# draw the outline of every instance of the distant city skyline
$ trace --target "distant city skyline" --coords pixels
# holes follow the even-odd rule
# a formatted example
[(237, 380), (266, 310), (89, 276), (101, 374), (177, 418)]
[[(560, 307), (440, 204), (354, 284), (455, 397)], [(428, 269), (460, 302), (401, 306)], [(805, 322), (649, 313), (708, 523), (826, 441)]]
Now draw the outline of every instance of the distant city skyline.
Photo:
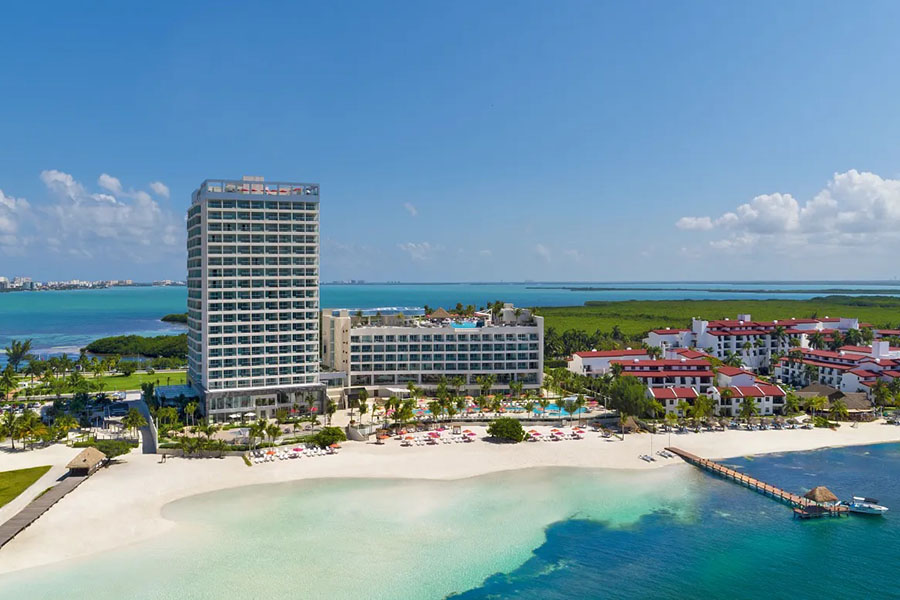
[[(900, 47), (894, 26), (900, 19), (900, 4), (870, 1), (849, 11), (841, 4), (602, 3), (574, 1), (554, 4), (514, 3), (286, 5), (273, 9), (158, 3), (148, 7), (56, 5), (51, 12), (24, 4), (10, 6), (0, 52), (20, 58), (4, 65), (5, 81), (18, 81), (0, 99), (5, 119), (0, 132), (0, 272), (42, 280), (185, 280), (185, 214), (198, 179), (210, 176), (319, 181), (321, 185), (321, 279), (381, 281), (566, 281), (891, 280), (899, 274), (893, 262), (900, 245), (900, 121), (895, 107), (900, 79), (889, 76)], [(223, 30), (242, 32), (222, 43)]]

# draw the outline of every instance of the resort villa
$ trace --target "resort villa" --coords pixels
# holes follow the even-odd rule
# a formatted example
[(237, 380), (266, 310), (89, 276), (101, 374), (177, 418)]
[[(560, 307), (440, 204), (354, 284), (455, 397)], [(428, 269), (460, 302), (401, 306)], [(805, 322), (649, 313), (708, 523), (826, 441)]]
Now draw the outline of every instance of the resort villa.
[(245, 177), (240, 180), (206, 180), (194, 192), (187, 216), (188, 324), (188, 382), (204, 400), (203, 405), (210, 420), (220, 422), (239, 416), (273, 417), (277, 409), (299, 405), (322, 406), (325, 387), (318, 379), (319, 351), (319, 188), (318, 184), (266, 181), (261, 177)]
[(900, 349), (890, 347), (888, 341), (874, 341), (871, 346), (844, 346), (835, 351), (799, 348), (781, 358), (775, 370), (775, 375), (782, 380), (797, 386), (804, 386), (818, 382), (849, 393), (858, 392), (866, 392), (879, 380), (888, 382), (895, 378), (900, 370)]
[(842, 318), (791, 319), (767, 321), (751, 321), (751, 314), (740, 314), (737, 319), (726, 319), (710, 321), (694, 318), (689, 329), (658, 329), (650, 331), (644, 341), (646, 345), (661, 348), (665, 351), (674, 348), (693, 348), (708, 349), (715, 358), (723, 359), (732, 354), (739, 355), (744, 365), (753, 369), (767, 368), (771, 357), (775, 352), (785, 354), (795, 343), (803, 347), (808, 346), (808, 337), (814, 333), (819, 333), (826, 337), (836, 331), (844, 333), (851, 329), (860, 329), (858, 319)]
[(344, 309), (322, 311), (322, 358), (323, 366), (345, 374), (350, 389), (364, 388), (373, 395), (405, 397), (409, 382), (432, 392), (443, 379), (451, 386), (452, 381), (461, 377), (463, 390), (474, 393), (479, 389), (481, 377), (494, 376), (494, 391), (508, 390), (511, 382), (521, 382), (524, 389), (539, 390), (543, 379), (543, 318), (507, 303), (500, 310), (479, 312), (469, 315), (452, 314), (441, 308), (421, 317), (399, 314), (367, 316)]

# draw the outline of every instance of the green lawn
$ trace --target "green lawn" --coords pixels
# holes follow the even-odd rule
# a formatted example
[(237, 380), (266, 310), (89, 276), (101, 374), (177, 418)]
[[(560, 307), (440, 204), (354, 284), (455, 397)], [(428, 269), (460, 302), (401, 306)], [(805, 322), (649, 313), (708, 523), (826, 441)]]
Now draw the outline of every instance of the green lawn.
[[(179, 371), (177, 372), (158, 372), (151, 375), (144, 372), (136, 373), (127, 377), (123, 375), (105, 375), (98, 378), (105, 384), (104, 391), (110, 392), (115, 391), (135, 390), (140, 389), (142, 383), (150, 382), (160, 385), (171, 385), (184, 384), (186, 381), (186, 371)], [(89, 381), (93, 381), (94, 377), (88, 377)]]
[(635, 335), (642, 334), (651, 329), (665, 327), (689, 327), (693, 315), (706, 319), (735, 318), (738, 313), (750, 313), (753, 320), (820, 317), (856, 317), (877, 327), (897, 326), (900, 322), (900, 299), (880, 296), (866, 297), (829, 296), (808, 300), (676, 300), (608, 302), (592, 302), (585, 306), (561, 307), (540, 307), (539, 312), (545, 319), (545, 328), (554, 327), (559, 333), (571, 329), (592, 332), (598, 330), (609, 333), (616, 324), (625, 335)]
[(49, 465), (32, 468), (0, 472), (0, 508), (15, 498), (46, 473), (52, 467)]

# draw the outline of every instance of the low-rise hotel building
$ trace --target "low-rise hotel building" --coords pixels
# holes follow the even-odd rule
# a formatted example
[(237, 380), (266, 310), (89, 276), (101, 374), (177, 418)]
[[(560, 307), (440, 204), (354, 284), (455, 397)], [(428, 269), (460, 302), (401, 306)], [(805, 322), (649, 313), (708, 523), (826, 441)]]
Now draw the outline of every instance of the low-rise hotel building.
[(786, 354), (794, 346), (807, 347), (809, 335), (817, 332), (825, 336), (838, 332), (844, 333), (849, 330), (861, 328), (856, 318), (833, 318), (829, 317), (802, 319), (795, 318), (769, 321), (753, 321), (750, 314), (740, 314), (737, 319), (705, 320), (694, 318), (690, 329), (658, 329), (650, 331), (644, 341), (646, 345), (659, 347), (667, 352), (673, 348), (692, 348), (707, 349), (715, 358), (723, 359), (731, 354), (739, 356), (744, 364), (753, 369), (768, 368), (772, 355), (776, 353)]
[(622, 365), (622, 374), (638, 378), (649, 388), (685, 387), (694, 388), (700, 393), (706, 393), (714, 384), (714, 375), (711, 364), (707, 360), (669, 359), (654, 360), (612, 361)]
[(508, 304), (497, 312), (477, 312), (470, 316), (452, 315), (441, 308), (426, 316), (389, 315), (367, 316), (347, 309), (327, 310), (322, 311), (322, 362), (327, 368), (346, 373), (349, 388), (365, 388), (376, 395), (388, 395), (403, 392), (410, 381), (422, 389), (433, 391), (443, 379), (451, 386), (454, 379), (462, 378), (462, 388), (468, 393), (476, 393), (480, 388), (479, 379), (486, 376), (494, 376), (494, 391), (508, 390), (512, 381), (522, 382), (524, 389), (539, 390), (543, 375), (543, 318)]

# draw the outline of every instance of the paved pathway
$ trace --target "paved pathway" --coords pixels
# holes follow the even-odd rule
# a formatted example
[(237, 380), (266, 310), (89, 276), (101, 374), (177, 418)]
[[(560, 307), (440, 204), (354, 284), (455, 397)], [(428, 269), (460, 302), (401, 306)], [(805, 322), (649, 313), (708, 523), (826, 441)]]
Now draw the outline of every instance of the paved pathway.
[(84, 476), (68, 476), (41, 496), (34, 500), (18, 513), (0, 526), (0, 547), (4, 546), (16, 535), (26, 528), (63, 497), (83, 482), (88, 477)]

